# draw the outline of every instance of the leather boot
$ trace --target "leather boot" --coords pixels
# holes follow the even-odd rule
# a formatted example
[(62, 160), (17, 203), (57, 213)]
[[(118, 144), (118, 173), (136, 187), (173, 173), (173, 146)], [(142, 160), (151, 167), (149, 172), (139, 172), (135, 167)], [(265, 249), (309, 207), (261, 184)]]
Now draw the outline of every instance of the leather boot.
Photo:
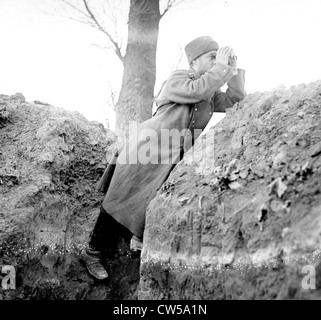
[(94, 277), (99, 280), (104, 280), (104, 279), (108, 278), (108, 274), (101, 262), (100, 255), (100, 251), (96, 251), (88, 249), (89, 248), (83, 248), (80, 255), (82, 261), (84, 262), (89, 273)]

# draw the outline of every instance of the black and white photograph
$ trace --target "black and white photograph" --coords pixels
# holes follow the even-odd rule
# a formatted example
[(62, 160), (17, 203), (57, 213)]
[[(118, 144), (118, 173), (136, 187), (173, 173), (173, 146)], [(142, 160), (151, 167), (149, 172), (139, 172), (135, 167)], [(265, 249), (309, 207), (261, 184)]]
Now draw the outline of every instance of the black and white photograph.
[(321, 300), (321, 2), (317, 0), (0, 0), (0, 300), (104, 301), (109, 307), (103, 311), (106, 317), (129, 315), (148, 318), (176, 315), (201, 317), (214, 315), (220, 300)]

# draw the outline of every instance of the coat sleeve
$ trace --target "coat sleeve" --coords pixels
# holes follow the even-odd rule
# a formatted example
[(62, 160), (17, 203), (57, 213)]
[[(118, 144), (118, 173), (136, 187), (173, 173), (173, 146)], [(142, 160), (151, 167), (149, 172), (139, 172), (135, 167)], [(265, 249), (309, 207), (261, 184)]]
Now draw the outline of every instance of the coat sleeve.
[(108, 190), (109, 186), (115, 170), (118, 157), (120, 153), (123, 149), (125, 146), (125, 144), (123, 144), (113, 155), (107, 167), (99, 181), (98, 180), (97, 187), (98, 191), (102, 192), (106, 194)]
[(243, 99), (246, 95), (244, 87), (245, 80), (244, 76), (246, 71), (238, 68), (238, 74), (234, 76), (227, 82), (228, 88), (225, 93), (220, 90), (216, 91), (212, 100), (213, 105), (214, 103), (214, 112), (225, 112), (226, 109), (231, 107), (237, 102)]
[(196, 79), (189, 76), (189, 72), (186, 70), (177, 70), (172, 73), (166, 83), (160, 95), (159, 100), (166, 100), (182, 104), (188, 104), (197, 103), (201, 101), (210, 99), (217, 90), (234, 76), (230, 67), (221, 63), (216, 63), (210, 70)]

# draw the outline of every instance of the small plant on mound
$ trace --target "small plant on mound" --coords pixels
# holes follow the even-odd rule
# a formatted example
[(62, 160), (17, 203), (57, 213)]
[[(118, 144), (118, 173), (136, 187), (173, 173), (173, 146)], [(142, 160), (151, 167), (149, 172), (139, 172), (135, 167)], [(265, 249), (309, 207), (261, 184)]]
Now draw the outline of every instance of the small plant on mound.
[(0, 104), (0, 128), (5, 127), (8, 122), (9, 122), (13, 123), (11, 119), (10, 118), (9, 112), (8, 111), (6, 107), (7, 106), (1, 106)]

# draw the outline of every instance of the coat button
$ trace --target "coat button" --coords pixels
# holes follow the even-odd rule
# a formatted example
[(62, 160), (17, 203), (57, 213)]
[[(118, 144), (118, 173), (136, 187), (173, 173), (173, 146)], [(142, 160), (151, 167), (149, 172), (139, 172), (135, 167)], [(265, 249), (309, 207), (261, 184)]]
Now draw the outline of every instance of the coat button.
[(196, 111), (199, 109), (195, 108), (195, 112)]

